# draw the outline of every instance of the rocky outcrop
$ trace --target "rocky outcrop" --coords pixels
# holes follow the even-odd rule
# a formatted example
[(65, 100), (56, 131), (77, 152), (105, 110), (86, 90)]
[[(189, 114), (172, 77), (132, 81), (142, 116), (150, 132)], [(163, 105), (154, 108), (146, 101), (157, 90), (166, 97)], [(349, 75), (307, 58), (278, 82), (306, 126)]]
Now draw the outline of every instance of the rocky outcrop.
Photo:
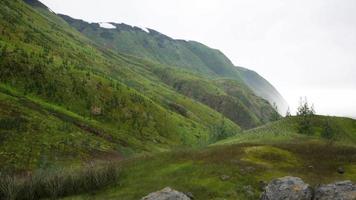
[(342, 182), (337, 182), (333, 184), (322, 185), (316, 189), (315, 194), (315, 196), (314, 200), (356, 200), (356, 184), (352, 184), (352, 182), (350, 181), (344, 181)]
[(188, 196), (181, 192), (179, 192), (170, 188), (171, 187), (167, 187), (159, 191), (151, 193), (145, 197), (144, 197), (140, 200), (192, 200)]
[(301, 178), (288, 176), (286, 177), (280, 178), (272, 180), (267, 186), (261, 197), (261, 200), (286, 200), (284, 199), (293, 200), (311, 200), (313, 195), (312, 188), (307, 184), (303, 182)]
[(307, 184), (303, 182), (301, 178), (295, 177), (291, 177), (287, 176), (287, 177), (280, 178), (272, 180), (266, 187), (264, 192), (262, 194), (260, 200), (314, 200), (356, 200), (356, 184), (354, 184), (350, 181), (346, 181), (338, 182), (332, 184), (322, 185), (318, 187), (314, 190)]

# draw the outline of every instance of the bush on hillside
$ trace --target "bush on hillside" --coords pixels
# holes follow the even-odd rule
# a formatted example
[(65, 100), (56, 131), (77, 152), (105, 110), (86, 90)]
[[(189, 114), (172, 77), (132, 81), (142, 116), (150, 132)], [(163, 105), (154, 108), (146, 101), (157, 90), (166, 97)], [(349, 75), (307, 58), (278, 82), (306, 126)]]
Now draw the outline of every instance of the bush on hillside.
[(326, 139), (329, 140), (331, 140), (335, 138), (335, 134), (336, 130), (335, 129), (331, 124), (330, 120), (328, 119), (326, 119), (324, 123), (322, 129), (323, 127), (322, 133), (321, 131), (321, 136)]

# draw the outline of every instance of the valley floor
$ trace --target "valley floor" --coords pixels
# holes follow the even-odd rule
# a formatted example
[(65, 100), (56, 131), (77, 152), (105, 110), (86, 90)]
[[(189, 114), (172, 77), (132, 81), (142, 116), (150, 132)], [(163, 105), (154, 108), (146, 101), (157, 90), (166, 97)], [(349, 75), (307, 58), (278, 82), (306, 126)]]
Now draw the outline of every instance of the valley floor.
[[(147, 194), (161, 189), (168, 186), (180, 191), (192, 193), (196, 199), (258, 199), (261, 192), (261, 184), (275, 178), (286, 176), (296, 176), (313, 185), (341, 180), (349, 180), (356, 181), (356, 148), (332, 144), (319, 141), (309, 141), (301, 143), (269, 144), (237, 144), (211, 147), (206, 149), (180, 151), (133, 159), (120, 163), (120, 171), (119, 180), (116, 185), (94, 193), (64, 198), (67, 200), (72, 199), (76, 200), (87, 199), (122, 199), (129, 200), (139, 199)], [(337, 171), (338, 167), (344, 167), (345, 173), (340, 175)]]

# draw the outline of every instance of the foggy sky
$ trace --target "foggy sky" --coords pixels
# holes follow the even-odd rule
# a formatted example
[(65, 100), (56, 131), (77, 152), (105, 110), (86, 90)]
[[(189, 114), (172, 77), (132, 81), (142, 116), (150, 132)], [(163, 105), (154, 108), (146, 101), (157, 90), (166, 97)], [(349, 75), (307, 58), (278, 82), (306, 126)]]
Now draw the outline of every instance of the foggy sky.
[(209, 0), (74, 0), (40, 0), (57, 13), (62, 13), (91, 22), (121, 22), (133, 25), (151, 28), (177, 39), (194, 40), (201, 42), (213, 48), (219, 49), (229, 57), (235, 65), (242, 66), (254, 70), (271, 82), (287, 100), (293, 112), (301, 96), (307, 96), (309, 101), (315, 105), (316, 112), (320, 114), (349, 116), (356, 117), (356, 0), (350, 0)]

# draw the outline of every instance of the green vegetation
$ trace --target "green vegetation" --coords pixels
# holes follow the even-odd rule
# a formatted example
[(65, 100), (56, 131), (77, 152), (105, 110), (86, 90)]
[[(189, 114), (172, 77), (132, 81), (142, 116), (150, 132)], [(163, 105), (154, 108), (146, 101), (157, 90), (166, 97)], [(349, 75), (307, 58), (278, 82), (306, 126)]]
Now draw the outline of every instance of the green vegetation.
[[(172, 187), (180, 191), (192, 193), (196, 199), (257, 199), (261, 192), (261, 181), (269, 181), (274, 178), (290, 175), (300, 177), (304, 180), (313, 185), (346, 179), (356, 181), (356, 172), (354, 169), (356, 165), (356, 158), (353, 156), (356, 152), (355, 147), (335, 146), (331, 148), (323, 142), (310, 142), (301, 144), (277, 144), (265, 145), (247, 144), (227, 145), (214, 147), (202, 150), (190, 150), (178, 152), (166, 153), (146, 158), (140, 158), (122, 163), (121, 168), (121, 175), (117, 186), (112, 187), (99, 191), (94, 194), (86, 194), (65, 198), (69, 200), (94, 199), (139, 199), (151, 192), (159, 190), (167, 186)], [(337, 168), (342, 165), (346, 170), (345, 174), (337, 174)], [(251, 194), (246, 188), (246, 186), (251, 186)], [(222, 176), (229, 177), (223, 180)]]
[[(166, 151), (184, 146), (197, 147), (207, 145), (221, 139), (241, 133), (241, 128), (255, 127), (269, 121), (271, 115), (276, 113), (266, 101), (256, 96), (237, 76), (221, 79), (217, 74), (230, 74), (231, 63), (220, 53), (197, 43), (184, 44), (190, 53), (195, 53), (204, 68), (208, 68), (216, 74), (207, 73), (198, 74), (194, 70), (174, 68), (180, 63), (169, 66), (161, 60), (150, 61), (117, 52), (96, 44), (73, 28), (64, 20), (48, 10), (46, 6), (35, 0), (27, 0), (28, 5), (20, 0), (6, 0), (1, 2), (0, 23), (2, 27), (0, 37), (0, 92), (1, 104), (0, 119), (2, 123), (0, 130), (1, 143), (0, 152), (0, 171), (23, 171), (95, 158), (97, 154), (111, 154), (115, 151), (121, 158), (135, 154)], [(216, 68), (218, 64), (222, 67), (221, 72)], [(156, 33), (154, 37), (158, 39), (162, 36)], [(206, 57), (216, 58), (207, 62)], [(192, 61), (189, 66), (197, 64)], [(168, 74), (172, 81), (167, 80)]]
[[(95, 187), (91, 192), (77, 191), (63, 193), (59, 196), (68, 196), (63, 199), (138, 199), (151, 192), (170, 186), (180, 191), (192, 193), (196, 199), (257, 199), (261, 192), (261, 181), (267, 182), (274, 178), (285, 176), (297, 176), (313, 185), (341, 180), (349, 180), (356, 181), (356, 160), (355, 156), (356, 152), (356, 120), (345, 118), (315, 116), (314, 130), (321, 130), (313, 136), (298, 133), (298, 117), (292, 117), (273, 122), (261, 127), (247, 131), (240, 136), (234, 136), (208, 148), (178, 150), (146, 156), (141, 156), (113, 163), (114, 169), (120, 169), (117, 180), (113, 182)], [(339, 127), (339, 131), (334, 133), (337, 140), (332, 144), (321, 138), (322, 128), (327, 119), (331, 126)], [(340, 174), (336, 171), (341, 165), (345, 170), (345, 174)], [(95, 164), (99, 168), (107, 165), (105, 161)], [(87, 173), (86, 169), (73, 173), (81, 175)], [(66, 179), (67, 175), (62, 174), (60, 180)], [(35, 172), (32, 177), (41, 176)], [(49, 193), (44, 196), (51, 197)], [(73, 169), (78, 169), (75, 164)], [(53, 173), (56, 177), (59, 173)], [(250, 189), (245, 188), (250, 185)]]
[[(307, 104), (302, 104), (297, 117), (289, 116), (281, 119), (272, 104), (276, 103), (283, 111), (283, 100), (272, 86), (255, 72), (242, 68), (237, 68), (220, 52), (196, 42), (175, 40), (153, 30), (148, 33), (138, 28), (116, 23), (117, 29), (103, 29), (97, 24), (91, 24), (52, 13), (46, 6), (35, 0), (6, 0), (1, 0), (0, 6), (0, 199), (56, 199), (60, 198), (75, 199), (137, 199), (149, 193), (169, 186), (184, 192), (192, 192), (197, 199), (256, 199), (260, 193), (260, 182), (286, 175), (298, 176), (313, 184), (324, 183), (336, 180), (350, 179), (356, 181), (356, 120), (345, 118), (317, 116)], [(346, 172), (341, 175), (335, 170), (342, 165)]]
[(325, 122), (323, 126), (323, 129), (321, 133), (321, 136), (326, 139), (331, 140), (335, 137), (337, 131), (334, 127), (333, 128), (329, 119), (328, 119), (326, 120), (325, 121)]
[[(189, 41), (175, 40), (155, 31), (150, 29), (148, 33), (137, 27), (132, 27), (125, 24), (118, 24), (112, 23), (118, 28), (114, 29), (100, 28), (99, 24), (95, 23), (90, 24), (81, 20), (77, 20), (67, 16), (59, 15), (72, 26), (99, 45), (105, 48), (132, 55), (160, 63), (164, 65), (164, 69), (154, 67), (153, 73), (159, 77), (163, 82), (169, 85), (182, 94), (192, 98), (220, 112), (243, 128), (248, 128), (255, 127), (269, 121), (276, 112), (271, 106), (274, 102), (280, 104), (283, 110), (285, 102), (278, 92), (265, 80), (261, 77), (257, 75), (250, 78), (249, 74), (240, 68), (235, 67), (227, 57), (219, 51), (208, 47), (197, 42)], [(246, 86), (251, 82), (256, 82), (260, 83), (254, 87)], [(263, 90), (270, 94), (267, 96), (261, 92)], [(261, 98), (266, 98), (270, 104)]]
[(243, 128), (249, 128), (258, 126), (271, 120), (273, 116), (279, 117), (279, 115), (268, 102), (258, 97), (243, 84), (235, 80), (227, 79), (205, 79), (198, 75), (194, 75), (194, 76), (187, 72), (182, 70), (175, 70), (166, 68), (164, 69), (156, 70), (155, 72), (165, 84), (172, 86), (175, 90), (184, 95), (192, 98), (207, 105), (213, 109), (221, 113), (226, 117), (238, 124)]
[(329, 139), (324, 137), (323, 135), (325, 131), (325, 123), (327, 122), (332, 129), (333, 141), (338, 144), (354, 146), (356, 143), (356, 121), (352, 119), (348, 118), (333, 117), (314, 115), (312, 119), (311, 126), (310, 128), (313, 130), (312, 134), (301, 134), (299, 131), (299, 124), (301, 120), (299, 117), (292, 117), (284, 118), (278, 121), (269, 123), (265, 125), (252, 129), (245, 131), (241, 134), (220, 141), (212, 145), (220, 145), (240, 143), (259, 143), (269, 144), (296, 143), (303, 143), (309, 141), (316, 141), (321, 140), (328, 141)]
[(106, 187), (110, 185), (114, 185), (118, 181), (119, 175), (118, 167), (111, 163), (107, 163), (104, 165), (91, 164), (83, 168), (69, 170), (55, 169), (44, 171), (37, 171), (25, 178), (18, 176), (0, 176), (1, 181), (0, 184), (0, 198), (12, 200), (21, 199), (28, 199), (32, 200), (46, 198), (57, 199), (60, 197), (76, 194), (85, 193), (90, 193), (95, 190)]
[(313, 128), (313, 120), (315, 113), (315, 112), (312, 105), (310, 108), (306, 99), (303, 101), (301, 98), (300, 103), (300, 104), (297, 111), (297, 116), (299, 117), (298, 128), (298, 132), (302, 134), (312, 135), (314, 131)]
[(130, 56), (124, 55), (99, 48), (88, 39), (73, 29), (63, 20), (43, 6), (34, 5), (36, 10), (19, 0), (13, 1), (1, 1), (0, 23), (2, 28), (0, 38), (0, 86), (1, 104), (0, 119), (5, 125), (1, 125), (0, 170), (24, 171), (38, 168), (42, 160), (49, 165), (64, 162), (78, 162), (82, 159), (93, 159), (96, 154), (117, 152), (122, 158), (136, 153), (158, 152), (185, 146), (200, 146), (209, 144), (220, 138), (238, 134), (241, 129), (238, 125), (207, 106), (178, 93), (159, 79), (152, 71), (161, 67), (157, 64)]

